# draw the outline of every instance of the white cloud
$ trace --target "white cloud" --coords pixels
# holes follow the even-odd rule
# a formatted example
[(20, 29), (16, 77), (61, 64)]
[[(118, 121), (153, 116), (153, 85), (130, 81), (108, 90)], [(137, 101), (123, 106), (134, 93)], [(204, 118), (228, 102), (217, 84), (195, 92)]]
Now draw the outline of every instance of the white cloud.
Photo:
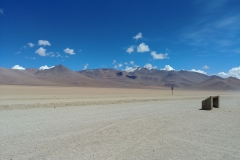
[(138, 66), (136, 67), (132, 67), (126, 66), (126, 67), (125, 71), (128, 72), (133, 72), (137, 70), (141, 70), (142, 69)]
[(41, 47), (34, 52), (41, 56), (47, 56), (49, 54), (46, 53), (46, 49), (42, 47)]
[(135, 65), (133, 66), (136, 68), (141, 66)]
[(46, 40), (39, 40), (38, 43), (38, 45), (49, 46), (51, 46), (50, 42)]
[(130, 61), (130, 64), (133, 65), (134, 65), (134, 61)]
[(168, 53), (163, 54), (159, 53), (161, 54), (158, 54), (154, 51), (152, 51), (151, 54), (154, 60), (155, 59), (164, 59), (169, 58), (168, 55)]
[(86, 70), (87, 69), (89, 64), (87, 62), (84, 66), (83, 70)]
[(118, 67), (119, 66), (115, 65), (114, 68), (117, 69)]
[(68, 54), (72, 55), (76, 54), (74, 53), (74, 49), (73, 49), (68, 48), (64, 49), (64, 52)]
[(206, 65), (202, 67), (204, 68), (202, 69), (209, 69), (210, 67)]
[(32, 43), (28, 43), (28, 45), (30, 48), (34, 47), (35, 44)]
[(141, 38), (143, 38), (142, 35), (142, 33), (138, 33), (137, 35), (133, 37), (133, 38), (137, 40)]
[(23, 70), (24, 70), (26, 69), (21, 66), (17, 65), (16, 65), (12, 67), (12, 69)]
[(227, 78), (228, 76), (228, 74), (224, 72), (219, 72), (218, 75), (224, 78)]
[(40, 70), (44, 70), (53, 68), (55, 66), (49, 67), (46, 65), (42, 66), (38, 69)]
[(164, 65), (166, 66), (162, 69), (161, 70), (171, 71), (172, 70), (176, 70), (169, 65)]
[(157, 69), (157, 66), (152, 66), (152, 64), (148, 63), (144, 65), (144, 68), (146, 68), (150, 70), (153, 69)]
[(193, 69), (189, 71), (200, 73), (203, 74), (207, 75), (205, 74), (207, 73), (201, 70), (197, 70)]
[(116, 59), (115, 61), (114, 59), (112, 64), (115, 64), (116, 63)]
[(128, 62), (123, 63), (126, 65), (128, 65)]
[(224, 78), (230, 77), (234, 77), (240, 79), (240, 66), (238, 67), (237, 67), (230, 69), (227, 73), (223, 72), (218, 73), (218, 75)]
[(134, 50), (133, 46), (132, 45), (131, 47), (130, 47), (125, 51), (130, 54), (135, 51)]
[(61, 57), (60, 53), (56, 52), (57, 53), (53, 53), (54, 57)]
[(48, 56), (55, 57), (61, 57), (60, 53), (56, 52), (57, 53), (51, 52), (50, 52), (46, 54), (50, 55)]
[(3, 9), (0, 9), (0, 15), (4, 13)]
[(122, 64), (118, 64), (118, 66), (120, 69), (123, 65)]
[(137, 51), (140, 52), (146, 52), (150, 51), (150, 48), (148, 47), (149, 46), (144, 43), (142, 43), (137, 47)]
[(138, 68), (133, 68), (133, 67), (126, 66), (125, 71), (128, 72), (133, 72)]

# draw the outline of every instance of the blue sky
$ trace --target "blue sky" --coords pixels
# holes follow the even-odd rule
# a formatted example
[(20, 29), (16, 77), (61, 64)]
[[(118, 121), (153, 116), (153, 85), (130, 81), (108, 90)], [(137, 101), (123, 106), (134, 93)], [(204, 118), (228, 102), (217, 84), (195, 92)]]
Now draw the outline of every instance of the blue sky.
[(222, 72), (222, 76), (235, 75), (240, 78), (240, 0), (213, 0), (209, 1), (201, 0), (141, 0), (137, 1), (127, 0), (118, 1), (106, 0), (73, 0), (69, 1), (63, 0), (59, 1), (55, 0), (36, 0), (32, 1), (28, 0), (1, 0), (0, 5), (0, 67), (11, 68), (17, 64), (25, 68), (39, 68), (46, 65), (50, 67), (61, 64), (73, 70), (104, 68), (116, 68), (120, 70), (127, 69), (136, 66), (161, 69), (190, 70), (194, 69), (203, 71), (210, 75)]

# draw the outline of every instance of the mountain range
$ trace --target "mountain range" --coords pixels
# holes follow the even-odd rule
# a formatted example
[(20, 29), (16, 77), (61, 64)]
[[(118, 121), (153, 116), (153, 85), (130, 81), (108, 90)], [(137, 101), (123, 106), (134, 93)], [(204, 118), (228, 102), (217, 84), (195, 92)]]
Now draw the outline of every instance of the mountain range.
[(169, 87), (173, 86), (176, 88), (212, 90), (240, 90), (240, 80), (236, 78), (230, 77), (225, 79), (217, 76), (210, 76), (203, 74), (195, 72), (187, 71), (170, 71), (151, 69), (151, 70), (144, 68), (137, 68), (131, 72), (129, 72), (111, 69), (99, 69), (87, 70), (73, 71), (67, 68), (62, 65), (58, 65), (50, 69), (40, 70), (31, 68), (24, 70), (19, 70), (3, 68), (0, 68), (0, 84), (11, 85), (42, 85), (65, 86), (76, 86), (99, 87), (130, 87), (134, 88), (145, 87)]

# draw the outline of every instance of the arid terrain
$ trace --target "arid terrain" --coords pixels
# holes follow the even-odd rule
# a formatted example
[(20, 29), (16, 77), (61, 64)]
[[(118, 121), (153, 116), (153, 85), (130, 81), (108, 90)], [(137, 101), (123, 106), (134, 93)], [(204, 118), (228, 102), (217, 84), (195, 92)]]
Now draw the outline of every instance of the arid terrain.
[[(240, 159), (240, 143), (239, 139), (240, 131), (240, 93), (236, 91), (203, 91), (179, 89), (175, 90), (173, 96), (169, 88), (150, 88), (146, 89), (108, 88), (48, 86), (0, 85), (0, 159)], [(212, 95), (220, 95), (220, 108), (215, 108), (210, 111), (201, 110), (201, 101)]]
[(196, 72), (180, 70), (181, 71), (169, 71), (153, 69), (139, 68), (139, 67), (130, 72), (122, 71), (123, 70), (107, 69), (108, 68), (100, 69), (73, 71), (64, 66), (60, 64), (52, 68), (43, 70), (39, 70), (32, 68), (26, 70), (22, 70), (3, 68), (0, 67), (0, 84), (9, 85), (21, 85), (44, 86), (69, 86), (88, 87), (111, 88), (142, 88), (165, 87), (169, 87), (173, 86), (176, 88), (198, 90), (240, 90), (240, 80), (236, 78), (232, 77), (224, 78), (214, 75), (210, 76)]

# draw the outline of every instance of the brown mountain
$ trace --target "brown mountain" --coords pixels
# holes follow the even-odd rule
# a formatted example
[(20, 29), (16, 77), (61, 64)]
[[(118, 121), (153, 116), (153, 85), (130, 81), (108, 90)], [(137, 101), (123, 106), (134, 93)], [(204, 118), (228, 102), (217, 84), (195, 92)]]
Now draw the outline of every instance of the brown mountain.
[(26, 69), (28, 72), (33, 73), (33, 74), (37, 72), (38, 70), (34, 68), (30, 68)]
[(126, 72), (124, 71), (120, 71), (112, 69), (95, 69), (93, 70), (84, 70), (78, 71), (75, 73), (82, 75), (96, 80), (101, 86), (106, 87), (125, 87), (132, 86), (130, 87), (138, 86), (138, 82), (133, 80), (134, 78)]
[(240, 80), (236, 78), (231, 77), (224, 79), (225, 78), (221, 78), (217, 76), (211, 76), (211, 78), (207, 80), (192, 86), (191, 88), (197, 89), (212, 90), (239, 90), (240, 88)]
[(70, 85), (77, 86), (99, 86), (99, 85), (95, 80), (79, 74), (72, 71), (65, 67), (61, 65), (58, 65), (50, 69), (44, 70), (29, 69), (25, 70), (18, 70), (12, 69), (0, 68), (0, 84), (19, 85), (63, 85), (72, 86)]
[(0, 84), (20, 85), (54, 85), (54, 83), (52, 82), (41, 80), (35, 77), (33, 73), (31, 71), (25, 70), (19, 70), (3, 68), (0, 68)]
[(146, 69), (142, 69), (140, 70), (136, 70), (133, 74), (138, 77), (143, 85), (149, 85), (153, 84), (157, 86), (173, 86), (182, 88), (194, 85), (195, 84), (203, 81), (209, 79), (209, 77), (203, 74), (198, 73), (194, 72), (184, 71), (174, 71), (156, 70), (154, 69), (150, 70)]
[(58, 65), (50, 69), (42, 70), (37, 70), (32, 68), (25, 70), (16, 70), (12, 69), (0, 68), (0, 84), (21, 85), (48, 85), (71, 86), (80, 86), (103, 87), (167, 87), (174, 86), (180, 88), (198, 89), (211, 90), (240, 90), (240, 80), (236, 78), (230, 77), (225, 79), (217, 76), (209, 76), (202, 74), (194, 72), (184, 71), (169, 71), (152, 69), (150, 70), (143, 68), (138, 68), (132, 72), (121, 71), (112, 69), (105, 69), (83, 70), (74, 72), (67, 68), (61, 65)]
[(150, 70), (143, 68), (138, 68), (134, 72), (116, 71), (118, 70), (108, 69), (100, 69), (92, 70), (78, 71), (76, 72), (80, 74), (95, 79), (103, 84), (107, 84), (109, 86), (113, 85), (122, 86), (127, 86), (125, 85), (134, 86), (159, 86), (164, 87), (173, 86), (181, 88), (185, 88), (206, 80), (209, 79), (209, 76), (194, 72), (182, 71), (172, 71), (158, 70), (154, 69)]
[(62, 65), (58, 65), (50, 69), (42, 70), (38, 70), (38, 71), (34, 73), (34, 76), (39, 79), (42, 80), (53, 82), (57, 85), (68, 85), (87, 86), (99, 86), (95, 80), (79, 74), (72, 71)]

